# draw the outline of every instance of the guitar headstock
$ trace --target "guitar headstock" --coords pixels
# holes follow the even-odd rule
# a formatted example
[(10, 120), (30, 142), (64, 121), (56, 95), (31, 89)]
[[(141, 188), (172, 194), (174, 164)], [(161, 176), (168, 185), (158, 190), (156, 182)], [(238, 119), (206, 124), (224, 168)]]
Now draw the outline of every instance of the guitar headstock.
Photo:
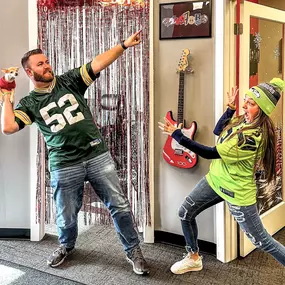
[(188, 49), (184, 49), (182, 52), (182, 54), (180, 58), (178, 66), (177, 71), (178, 72), (193, 73), (195, 71), (189, 66), (189, 62), (188, 57), (190, 54), (190, 50)]

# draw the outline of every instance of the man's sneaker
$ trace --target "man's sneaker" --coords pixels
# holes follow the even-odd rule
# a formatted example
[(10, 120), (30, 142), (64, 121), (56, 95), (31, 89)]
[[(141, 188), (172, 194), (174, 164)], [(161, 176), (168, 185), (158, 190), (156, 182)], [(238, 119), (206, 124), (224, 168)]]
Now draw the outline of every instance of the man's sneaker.
[(180, 261), (179, 261), (172, 265), (171, 269), (170, 269), (172, 273), (177, 274), (183, 274), (187, 272), (194, 271), (198, 271), (202, 270), (203, 267), (202, 262), (202, 258), (200, 255), (197, 260), (195, 260), (192, 258), (191, 257), (191, 253), (189, 253)]
[(149, 269), (147, 264), (142, 254), (140, 247), (136, 247), (129, 253), (128, 253), (126, 258), (129, 263), (131, 263), (133, 267), (133, 271), (137, 274), (141, 275), (145, 275), (149, 273)]
[(47, 260), (47, 264), (52, 267), (56, 267), (63, 263), (63, 262), (68, 255), (72, 254), (75, 250), (75, 248), (66, 248), (62, 245), (58, 247)]

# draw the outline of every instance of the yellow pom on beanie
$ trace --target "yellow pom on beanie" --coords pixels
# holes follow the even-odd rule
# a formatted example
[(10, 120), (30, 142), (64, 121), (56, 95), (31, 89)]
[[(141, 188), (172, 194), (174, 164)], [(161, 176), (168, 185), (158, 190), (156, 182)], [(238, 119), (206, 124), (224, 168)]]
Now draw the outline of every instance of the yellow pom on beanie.
[(270, 82), (270, 84), (277, 88), (279, 92), (279, 93), (283, 92), (285, 86), (285, 82), (282, 79), (278, 78), (273, 78)]

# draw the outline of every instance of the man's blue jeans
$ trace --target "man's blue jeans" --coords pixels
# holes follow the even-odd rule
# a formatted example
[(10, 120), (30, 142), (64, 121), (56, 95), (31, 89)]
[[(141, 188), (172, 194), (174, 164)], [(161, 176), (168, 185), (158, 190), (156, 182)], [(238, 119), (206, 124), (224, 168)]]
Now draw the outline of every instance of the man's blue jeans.
[(72, 166), (56, 170), (51, 172), (51, 186), (54, 191), (54, 197), (56, 208), (56, 221), (60, 243), (67, 248), (74, 247), (78, 234), (77, 217), (82, 205), (84, 184), (84, 181), (89, 181), (98, 196), (103, 202), (110, 212), (113, 219), (115, 228), (126, 252), (130, 252), (133, 248), (139, 245), (139, 241), (137, 232), (134, 228), (133, 220), (130, 208), (130, 204), (122, 191), (113, 160), (108, 152), (94, 158)]
[[(224, 200), (210, 187), (205, 177), (195, 186), (193, 190), (185, 199), (179, 210), (179, 217), (181, 221), (183, 233), (185, 238), (187, 252), (199, 252), (198, 243), (198, 230), (196, 220), (195, 221), (196, 216), (204, 210)], [(262, 224), (261, 220), (259, 216), (256, 204), (248, 206), (235, 206), (228, 203), (230, 212), (238, 223), (240, 227), (255, 246), (270, 254), (278, 261), (285, 266), (285, 247), (274, 239), (265, 229)]]

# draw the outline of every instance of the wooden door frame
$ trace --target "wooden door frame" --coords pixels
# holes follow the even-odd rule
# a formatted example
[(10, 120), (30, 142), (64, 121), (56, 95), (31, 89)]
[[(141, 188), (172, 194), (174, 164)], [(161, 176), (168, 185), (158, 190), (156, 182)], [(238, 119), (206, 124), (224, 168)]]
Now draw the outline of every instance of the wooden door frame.
[(154, 156), (155, 158), (154, 152), (155, 148), (154, 139), (154, 129), (156, 126), (154, 108), (154, 48), (154, 0), (150, 0), (149, 17), (149, 24), (150, 22), (149, 31), (149, 75), (149, 120), (150, 118), (149, 127), (149, 193), (150, 205), (151, 223), (149, 226), (145, 225), (143, 230), (144, 242), (147, 243), (154, 243), (154, 216), (155, 212), (154, 205), (154, 173), (155, 165)]
[[(30, 137), (30, 241), (40, 241), (44, 237), (45, 233), (45, 206), (41, 206), (40, 220), (38, 224), (36, 215), (37, 187), (37, 148), (38, 132), (37, 127), (34, 125), (29, 127)], [(37, 36), (38, 32), (37, 27), (38, 27), (37, 6), (37, 0), (28, 0), (28, 15), (29, 23), (28, 27), (29, 33), (29, 50), (37, 48)], [(41, 193), (42, 201), (41, 200), (42, 205), (45, 205), (45, 187), (41, 187), (43, 193)], [(30, 90), (34, 89), (33, 88), (33, 84), (30, 80)]]
[[(234, 23), (235, 21), (235, 9), (236, 3), (233, 1), (223, 0), (223, 9), (221, 12), (221, 3), (217, 1), (214, 2), (215, 8), (215, 24), (214, 22), (215, 30), (215, 55), (216, 61), (214, 74), (215, 78), (215, 120), (218, 121), (226, 108), (227, 99), (226, 94), (235, 84), (235, 55), (236, 57), (235, 48)], [(215, 223), (217, 251), (217, 259), (223, 262), (228, 262), (238, 257), (237, 240), (237, 225), (230, 213), (227, 204), (224, 202), (215, 206)], [(222, 79), (218, 79), (218, 74), (222, 74)], [(222, 38), (220, 38), (221, 34), (221, 28), (222, 30)], [(220, 63), (222, 57), (223, 64)], [(221, 73), (221, 66), (223, 66), (223, 69)], [(223, 12), (220, 16), (217, 11), (220, 13)], [(219, 25), (219, 21), (222, 21)]]
[[(235, 62), (236, 56), (236, 51), (234, 29), (236, 4), (236, 0), (226, 1), (224, 28), (225, 37), (224, 46), (224, 90), (227, 91), (233, 86), (235, 86), (236, 66)], [(224, 212), (223, 226), (225, 243), (223, 259), (219, 258), (218, 259), (224, 262), (228, 262), (236, 258), (238, 255), (245, 256), (250, 252), (255, 249), (254, 245), (245, 237), (244, 233), (238, 229), (237, 224), (231, 216), (228, 210)], [(282, 11), (246, 1), (242, 1), (241, 10), (241, 21), (244, 25), (244, 16), (245, 9), (244, 5), (255, 7), (253, 16), (266, 19), (268, 18), (268, 11), (276, 13), (276, 22), (279, 18), (282, 19), (283, 10)], [(248, 54), (242, 52), (240, 60), (240, 94), (244, 94), (247, 88), (248, 90), (249, 66)], [(264, 225), (270, 234), (274, 234), (281, 226), (273, 222), (272, 221), (272, 216), (269, 221), (269, 217), (274, 211), (274, 215), (279, 216), (282, 209), (284, 202), (282, 202), (265, 213), (261, 217)], [(249, 46), (249, 37), (241, 37), (241, 47), (246, 45)], [(283, 111), (285, 107), (285, 100), (283, 100)], [(285, 140), (285, 135), (283, 131), (283, 143)], [(285, 190), (283, 187), (283, 197), (285, 197)], [(285, 62), (283, 62), (283, 70), (285, 70)], [(285, 181), (284, 170), (282, 180)], [(240, 96), (240, 104), (242, 101), (242, 96)], [(246, 30), (242, 32), (246, 35)], [(284, 146), (283, 148), (283, 158), (284, 156)], [(228, 99), (225, 97), (224, 102)], [(284, 117), (283, 119), (283, 126), (284, 124)], [(284, 78), (284, 72), (283, 74), (283, 80)], [(238, 239), (240, 236), (240, 242)]]
[[(273, 21), (272, 15), (274, 14), (274, 21), (279, 22), (285, 24), (285, 13), (284, 11), (272, 8), (258, 4), (246, 1), (245, 0), (241, 7), (241, 17), (243, 24), (243, 34), (241, 37), (241, 47), (250, 47), (249, 37), (250, 27), (250, 18), (251, 16), (267, 20)], [(285, 225), (277, 218), (281, 216), (285, 211), (285, 202), (283, 201), (277, 205), (260, 216), (263, 224), (267, 231), (272, 235), (279, 231)], [(240, 94), (245, 94), (245, 91), (249, 88), (249, 84), (248, 80), (249, 76), (249, 57), (247, 52), (241, 52), (240, 63)], [(240, 231), (240, 255), (244, 257), (253, 250), (256, 248), (249, 240), (244, 233)], [(285, 176), (284, 171), (282, 171), (283, 176), (282, 178), (283, 184)], [(285, 195), (284, 186), (282, 195), (284, 200)], [(285, 69), (285, 64), (283, 60), (283, 72)], [(283, 134), (283, 145), (285, 140), (284, 131)], [(283, 111), (285, 101), (283, 98)], [(243, 98), (242, 99), (240, 95), (240, 103), (242, 102)], [(283, 39), (285, 38), (284, 31), (283, 32)], [(283, 159), (284, 157), (284, 146), (283, 148)], [(283, 127), (284, 125), (284, 115), (283, 117)], [(284, 79), (284, 71), (283, 73), (283, 81)], [(284, 46), (283, 48), (283, 54), (284, 52)]]

